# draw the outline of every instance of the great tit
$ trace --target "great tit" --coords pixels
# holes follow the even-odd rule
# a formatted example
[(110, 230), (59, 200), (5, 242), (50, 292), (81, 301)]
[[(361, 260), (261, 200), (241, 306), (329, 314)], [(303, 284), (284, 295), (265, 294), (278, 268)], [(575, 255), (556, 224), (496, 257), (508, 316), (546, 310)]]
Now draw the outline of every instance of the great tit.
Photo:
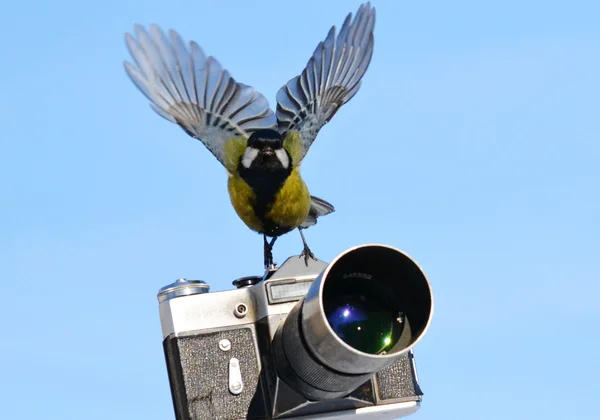
[(273, 265), (272, 248), (278, 237), (298, 228), (304, 245), (302, 253), (308, 266), (309, 257), (315, 259), (301, 231), (317, 223), (317, 219), (334, 211), (334, 207), (326, 201), (310, 195), (307, 187), (300, 174), (301, 163), (321, 128), (330, 121), (337, 111), (356, 94), (372, 58), (374, 42), (375, 10), (368, 2), (360, 6), (354, 18), (348, 14), (339, 32), (333, 25), (324, 41), (319, 43), (302, 73), (289, 81), (278, 91), (276, 113), (270, 109), (267, 99), (251, 87), (236, 81), (213, 56), (207, 56), (196, 42), (191, 41), (188, 48), (178, 33), (171, 29), (167, 35), (156, 25), (151, 25), (148, 31), (139, 25), (135, 26), (135, 35), (126, 34), (126, 44), (136, 66), (125, 61), (125, 70), (133, 82), (150, 101), (152, 109), (166, 119), (179, 125), (188, 135), (201, 141), (228, 171), (228, 187), (231, 203), (237, 214), (249, 228), (263, 235), (265, 269)]

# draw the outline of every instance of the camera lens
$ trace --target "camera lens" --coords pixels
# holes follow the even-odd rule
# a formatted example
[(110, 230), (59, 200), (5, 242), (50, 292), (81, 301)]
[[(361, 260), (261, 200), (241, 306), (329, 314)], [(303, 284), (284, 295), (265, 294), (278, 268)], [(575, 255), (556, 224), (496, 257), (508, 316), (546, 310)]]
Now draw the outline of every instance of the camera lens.
[(299, 393), (311, 400), (335, 399), (346, 396), (378, 372), (395, 362), (424, 335), (432, 315), (432, 293), (425, 275), (412, 259), (397, 249), (381, 245), (374, 244), (355, 247), (339, 255), (313, 282), (304, 299), (291, 310), (285, 321), (278, 329), (273, 342), (275, 356), (279, 377)]
[(357, 294), (349, 294), (338, 296), (324, 302), (324, 309), (327, 320), (332, 329), (340, 339), (358, 351), (371, 354), (383, 354), (393, 347), (402, 333), (403, 325), (403, 315), (385, 302), (369, 293), (361, 293)]

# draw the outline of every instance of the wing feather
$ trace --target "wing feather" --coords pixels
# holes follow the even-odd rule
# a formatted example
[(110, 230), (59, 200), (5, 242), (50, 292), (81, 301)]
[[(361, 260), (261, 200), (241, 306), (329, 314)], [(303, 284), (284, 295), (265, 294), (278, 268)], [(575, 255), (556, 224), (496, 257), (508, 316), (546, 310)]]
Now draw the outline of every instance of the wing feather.
[(251, 87), (235, 80), (212, 55), (207, 57), (197, 42), (191, 41), (188, 48), (178, 32), (170, 30), (168, 36), (156, 25), (151, 25), (149, 31), (139, 25), (135, 25), (135, 35), (126, 34), (126, 44), (134, 63), (124, 62), (125, 69), (131, 80), (148, 99), (152, 109), (162, 117), (178, 125), (191, 136), (201, 141), (224, 166), (230, 164), (225, 154), (225, 146), (228, 140), (235, 137), (247, 138), (252, 131), (268, 128), (276, 129), (276, 116), (270, 108), (266, 98)]
[(302, 160), (322, 127), (331, 120), (337, 111), (355, 95), (360, 87), (362, 79), (371, 61), (374, 43), (375, 9), (368, 2), (360, 6), (354, 20), (351, 13), (347, 16), (337, 36), (335, 25), (331, 28), (325, 40), (319, 43), (302, 73), (289, 81), (277, 94), (277, 115), (278, 129), (282, 134), (294, 130), (299, 131), (302, 142)]

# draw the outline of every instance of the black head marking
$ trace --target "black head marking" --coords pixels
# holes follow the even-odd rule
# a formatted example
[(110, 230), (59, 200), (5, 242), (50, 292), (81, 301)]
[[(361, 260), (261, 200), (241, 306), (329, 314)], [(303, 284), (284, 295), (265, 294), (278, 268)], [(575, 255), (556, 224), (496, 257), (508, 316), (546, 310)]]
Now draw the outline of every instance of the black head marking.
[(248, 139), (247, 146), (261, 150), (267, 147), (274, 149), (279, 149), (283, 147), (283, 140), (281, 135), (277, 131), (270, 129), (260, 129), (253, 132)]

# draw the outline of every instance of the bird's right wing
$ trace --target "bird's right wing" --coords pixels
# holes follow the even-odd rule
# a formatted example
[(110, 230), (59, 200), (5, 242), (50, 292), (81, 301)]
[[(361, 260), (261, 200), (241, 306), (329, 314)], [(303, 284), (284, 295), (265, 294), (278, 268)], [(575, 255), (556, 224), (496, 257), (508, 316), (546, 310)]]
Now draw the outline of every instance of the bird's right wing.
[(235, 81), (213, 56), (207, 57), (195, 41), (191, 41), (188, 48), (178, 34), (171, 29), (168, 38), (157, 25), (152, 25), (148, 33), (142, 26), (135, 25), (135, 36), (126, 33), (126, 44), (137, 67), (125, 61), (126, 72), (134, 83), (151, 102), (151, 107), (164, 118), (179, 125), (186, 133), (202, 142), (222, 164), (228, 167), (229, 163), (225, 151), (228, 140), (235, 138), (246, 139), (253, 130), (276, 127), (276, 120), (266, 98), (251, 87)]
[(322, 126), (331, 120), (337, 111), (356, 94), (361, 84), (361, 80), (370, 63), (373, 52), (374, 40), (375, 10), (368, 2), (360, 7), (353, 21), (352, 14), (348, 15), (337, 37), (335, 25), (331, 28), (325, 40), (318, 45), (302, 73), (288, 82), (276, 95), (278, 128), (281, 134), (296, 131), (300, 134), (301, 146), (300, 160), (294, 163), (299, 164), (312, 144)]

